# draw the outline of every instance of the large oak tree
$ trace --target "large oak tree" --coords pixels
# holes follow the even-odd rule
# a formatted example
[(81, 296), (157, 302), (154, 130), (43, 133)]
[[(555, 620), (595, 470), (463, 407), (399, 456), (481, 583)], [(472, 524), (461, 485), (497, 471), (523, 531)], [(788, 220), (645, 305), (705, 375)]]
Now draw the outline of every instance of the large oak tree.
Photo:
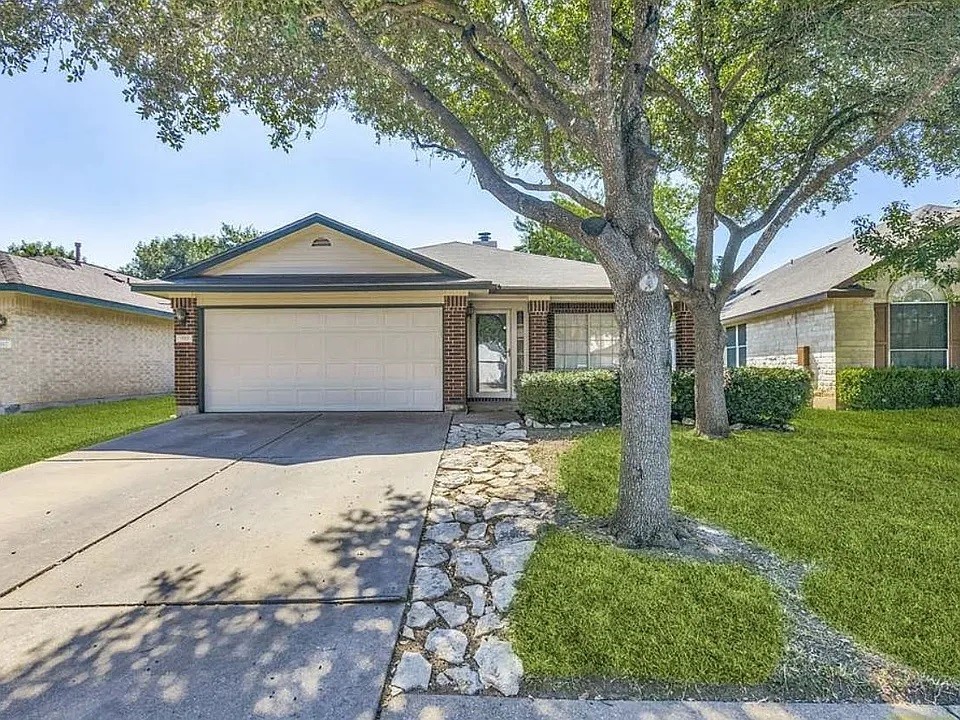
[[(126, 94), (143, 116), (157, 121), (161, 140), (178, 147), (188, 133), (212, 131), (231, 107), (258, 115), (271, 130), (274, 143), (286, 146), (336, 107), (385, 136), (408, 139), (418, 148), (459, 158), (471, 167), (479, 184), (517, 214), (575, 239), (594, 254), (610, 277), (621, 334), (622, 458), (616, 533), (626, 543), (673, 543), (669, 474), (669, 287), (689, 300), (699, 317), (698, 347), (717, 362), (698, 373), (698, 414), (703, 432), (722, 435), (726, 420), (718, 387), (719, 307), (789, 219), (817, 197), (843, 192), (837, 181), (867, 157), (882, 166), (894, 140), (909, 150), (937, 133), (899, 131), (955, 95), (960, 60), (956, 3), (909, 0), (562, 0), (164, 0), (29, 0), (0, 4), (0, 70), (19, 71), (43, 55), (74, 79), (93, 63), (104, 63), (127, 81)], [(658, 181), (679, 171), (699, 186), (696, 250), (691, 260), (664, 231), (652, 202)], [(718, 278), (713, 274), (717, 227), (730, 233)], [(564, 195), (590, 214), (585, 219), (549, 198)], [(661, 268), (659, 253), (668, 252), (679, 268), (676, 273)], [(734, 181), (756, 186), (747, 197), (731, 193)]]

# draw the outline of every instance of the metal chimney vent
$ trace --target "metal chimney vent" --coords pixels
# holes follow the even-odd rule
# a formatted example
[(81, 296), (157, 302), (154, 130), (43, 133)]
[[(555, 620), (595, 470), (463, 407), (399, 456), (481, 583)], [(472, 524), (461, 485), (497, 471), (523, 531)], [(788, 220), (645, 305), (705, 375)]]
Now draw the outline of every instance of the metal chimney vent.
[(474, 245), (496, 248), (497, 246), (497, 242), (491, 239), (491, 233), (484, 231), (478, 233), (478, 240), (474, 241)]

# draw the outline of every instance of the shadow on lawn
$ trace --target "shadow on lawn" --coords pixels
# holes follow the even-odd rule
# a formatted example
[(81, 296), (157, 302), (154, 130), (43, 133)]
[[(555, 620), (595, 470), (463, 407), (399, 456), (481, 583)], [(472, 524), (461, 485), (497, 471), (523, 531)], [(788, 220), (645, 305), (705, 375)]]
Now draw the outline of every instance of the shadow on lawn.
[[(239, 567), (229, 578), (209, 581), (200, 565), (184, 565), (156, 573), (144, 590), (142, 605), (121, 607), (85, 607), (0, 610), (0, 636), (5, 653), (0, 659), (0, 718), (59, 718), (99, 720), (126, 718), (194, 718), (305, 717), (370, 720), (376, 711), (403, 609), (403, 602), (290, 602), (290, 598), (331, 593), (329, 579), (301, 569), (287, 580), (279, 580), (263, 602), (237, 604), (249, 580)], [(425, 498), (391, 493), (382, 514), (348, 513), (326, 534), (305, 539), (314, 551), (335, 555), (336, 577), (352, 577), (351, 588), (377, 592), (391, 563), (404, 563), (403, 576), (409, 581)]]

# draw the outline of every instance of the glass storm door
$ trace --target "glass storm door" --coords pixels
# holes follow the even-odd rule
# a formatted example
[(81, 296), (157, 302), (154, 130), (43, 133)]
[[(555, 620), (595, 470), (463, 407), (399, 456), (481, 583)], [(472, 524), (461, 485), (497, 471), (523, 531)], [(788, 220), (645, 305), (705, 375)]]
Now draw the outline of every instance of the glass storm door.
[(478, 396), (499, 397), (508, 397), (510, 392), (508, 330), (508, 314), (504, 312), (477, 312), (475, 316), (475, 346), (474, 351), (475, 373), (475, 391)]

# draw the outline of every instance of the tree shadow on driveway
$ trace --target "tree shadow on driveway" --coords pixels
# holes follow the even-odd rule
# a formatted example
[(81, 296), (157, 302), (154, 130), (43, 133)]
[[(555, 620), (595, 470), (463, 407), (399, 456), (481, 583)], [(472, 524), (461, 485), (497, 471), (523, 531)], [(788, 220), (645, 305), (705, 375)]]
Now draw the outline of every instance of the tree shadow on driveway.
[[(141, 605), (129, 606), (57, 607), (55, 597), (47, 608), (0, 610), (0, 718), (68, 718), (72, 720), (130, 718), (187, 718), (308, 717), (352, 720), (371, 719), (375, 716), (403, 610), (403, 602), (290, 602), (292, 598), (327, 587), (325, 579), (305, 571), (278, 583), (263, 601), (239, 604), (231, 599), (241, 596), (246, 579), (240, 569), (227, 579), (210, 580), (201, 565), (185, 565), (157, 572), (145, 588)], [(360, 589), (376, 587), (381, 578), (383, 561), (395, 543), (415, 550), (425, 499), (418, 495), (393, 494), (380, 517), (366, 511), (345, 513), (328, 532), (308, 539), (311, 546), (336, 556), (337, 568), (351, 575)], [(408, 580), (413, 566), (413, 554), (396, 561), (405, 563)]]

